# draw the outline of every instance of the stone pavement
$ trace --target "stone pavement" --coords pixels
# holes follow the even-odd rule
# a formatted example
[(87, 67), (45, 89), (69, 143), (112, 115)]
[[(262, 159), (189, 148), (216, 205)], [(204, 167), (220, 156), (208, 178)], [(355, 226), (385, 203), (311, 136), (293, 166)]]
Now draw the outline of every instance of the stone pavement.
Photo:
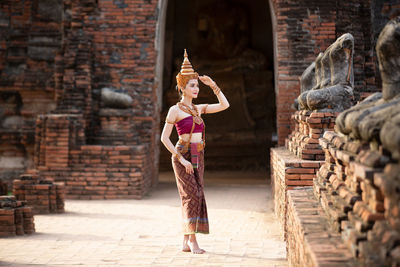
[(180, 201), (172, 173), (160, 173), (160, 183), (151, 193), (142, 200), (116, 200), (98, 201), (66, 200), (66, 214), (35, 215), (36, 234), (0, 239), (0, 266), (75, 266), (79, 265), (90, 266), (287, 266), (285, 242), (280, 237), (278, 224), (273, 215), (273, 203), (270, 185), (260, 176), (247, 173), (205, 173), (205, 191), (210, 223), (210, 235), (198, 235), (199, 244), (208, 252), (202, 255), (180, 252), (182, 237), (180, 231)]

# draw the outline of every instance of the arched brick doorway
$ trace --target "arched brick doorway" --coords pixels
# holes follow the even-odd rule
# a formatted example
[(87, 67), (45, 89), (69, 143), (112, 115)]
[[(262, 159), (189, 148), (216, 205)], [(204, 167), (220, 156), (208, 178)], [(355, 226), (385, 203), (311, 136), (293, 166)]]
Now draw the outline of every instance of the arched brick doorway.
[[(239, 0), (233, 1), (199, 0), (182, 2), (175, 0), (171, 0), (160, 4), (158, 47), (159, 54), (156, 78), (157, 83), (160, 108), (160, 128), (162, 128), (168, 107), (179, 101), (178, 95), (175, 89), (175, 76), (179, 70), (182, 61), (183, 49), (188, 49), (190, 59), (197, 72), (211, 76), (220, 86), (231, 103), (230, 109), (221, 113), (205, 116), (207, 128), (207, 150), (206, 165), (208, 170), (225, 170), (229, 169), (252, 170), (265, 170), (268, 166), (269, 148), (275, 145), (276, 127), (276, 110), (275, 106), (273, 37), (269, 3), (263, 0), (251, 1)], [(217, 100), (210, 89), (202, 85), (199, 98), (195, 103), (213, 103)], [(160, 152), (160, 171), (171, 169), (169, 152), (162, 146)], [(171, 139), (177, 140), (175, 130)]]

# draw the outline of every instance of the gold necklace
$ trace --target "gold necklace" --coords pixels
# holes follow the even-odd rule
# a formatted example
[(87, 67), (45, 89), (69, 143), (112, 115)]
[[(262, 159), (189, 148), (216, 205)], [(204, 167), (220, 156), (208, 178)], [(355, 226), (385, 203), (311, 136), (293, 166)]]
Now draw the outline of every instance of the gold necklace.
[(192, 107), (190, 107), (184, 103), (180, 102), (178, 102), (178, 107), (183, 111), (192, 115), (193, 117), (194, 122), (199, 125), (203, 123), (203, 121), (201, 117), (200, 117), (198, 112), (195, 106), (192, 103)]

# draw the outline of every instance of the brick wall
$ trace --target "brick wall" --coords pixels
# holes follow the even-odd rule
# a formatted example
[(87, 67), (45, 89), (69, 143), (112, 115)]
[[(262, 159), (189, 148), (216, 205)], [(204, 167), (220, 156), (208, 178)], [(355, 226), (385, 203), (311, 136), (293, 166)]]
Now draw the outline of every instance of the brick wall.
[[(110, 145), (90, 145), (85, 143), (86, 138), (83, 127), (84, 123), (83, 115), (44, 115), (39, 117), (37, 122), (35, 163), (39, 172), (40, 177), (50, 180), (65, 183), (65, 190), (66, 198), (73, 199), (102, 199), (133, 198), (138, 199), (143, 197), (148, 191), (152, 183), (152, 166), (149, 155), (150, 144), (130, 144), (117, 145), (114, 138), (109, 142), (105, 138), (105, 143), (114, 143)], [(118, 125), (119, 119), (114, 122)]]
[(318, 53), (323, 51), (340, 36), (346, 32), (350, 32), (355, 38), (354, 70), (355, 90), (355, 101), (364, 95), (362, 93), (377, 91), (375, 76), (377, 66), (374, 51), (375, 41), (371, 23), (373, 8), (370, 0), (328, 1), (291, 1), (271, 0), (275, 16), (276, 45), (275, 50), (275, 83), (277, 114), (278, 144), (283, 145), (285, 139), (291, 131), (291, 114), (295, 111), (291, 106), (294, 100), (300, 94), (300, 87), (299, 78), (306, 67), (314, 60)]
[[(97, 144), (102, 142), (101, 136), (107, 135), (100, 127), (108, 127), (107, 123), (112, 115), (104, 111), (100, 98), (101, 88), (110, 87), (128, 94), (132, 97), (133, 103), (130, 110), (117, 115), (118, 119), (111, 119), (123, 128), (124, 121), (128, 121), (132, 131), (124, 136), (120, 136), (119, 143), (125, 142), (125, 145), (132, 145), (135, 138), (136, 145), (149, 144), (148, 157), (153, 166), (149, 169), (151, 182), (156, 184), (158, 169), (158, 140), (156, 140), (159, 130), (157, 103), (155, 88), (153, 88), (156, 56), (154, 45), (156, 27), (157, 1), (140, 1), (128, 0), (122, 1), (100, 0), (87, 0), (85, 1), (69, 1), (70, 4), (65, 6), (65, 12), (70, 12), (71, 16), (64, 21), (65, 33), (67, 37), (63, 60), (60, 61), (60, 66), (65, 65), (63, 72), (64, 84), (59, 91), (58, 113), (73, 113), (73, 109), (77, 107), (76, 96), (81, 100), (81, 104), (78, 109), (84, 111), (86, 137), (89, 144)], [(86, 92), (75, 93), (73, 89), (79, 86)], [(88, 66), (80, 61), (83, 56), (90, 65)], [(69, 77), (70, 81), (65, 84), (65, 77)], [(80, 63), (80, 69), (72, 64)], [(76, 59), (71, 62), (71, 58)]]
[(22, 175), (19, 179), (14, 180), (13, 185), (13, 194), (17, 200), (26, 201), (28, 205), (32, 208), (32, 212), (35, 214), (62, 213), (64, 212), (64, 196), (65, 188), (63, 183), (55, 183), (50, 180), (45, 180), (41, 178), (35, 173), (31, 174), (27, 173)]
[[(155, 56), (154, 47), (156, 2), (90, 0), (80, 1), (65, 1), (64, 12), (68, 15), (63, 22), (65, 39), (63, 50), (56, 58), (56, 93), (57, 107), (52, 115), (38, 117), (36, 129), (35, 164), (42, 178), (65, 182), (67, 198), (84, 199), (140, 198), (146, 194), (150, 186), (157, 182), (157, 161), (158, 147), (155, 138), (158, 131), (155, 90), (152, 85), (155, 67)], [(101, 89), (105, 87), (110, 87), (131, 96), (133, 100), (132, 107), (127, 109), (109, 109), (101, 102)]]
[(355, 260), (352, 256), (349, 250), (343, 242), (339, 233), (330, 232), (328, 224), (328, 219), (324, 216), (324, 212), (320, 206), (318, 201), (314, 198), (312, 188), (294, 190), (288, 191), (287, 226), (287, 250), (289, 266), (308, 266), (312, 267), (321, 266), (358, 266)]
[[(319, 170), (313, 184), (313, 191), (307, 188), (286, 191), (277, 186), (285, 186), (284, 162), (289, 161), (291, 154), (282, 148), (272, 150), (273, 167), (272, 176), (276, 208), (279, 212), (280, 221), (286, 223), (284, 227), (287, 242), (289, 263), (294, 266), (301, 265), (313, 266), (330, 265), (334, 266), (338, 265), (355, 266), (361, 264), (367, 266), (388, 266), (394, 263), (398, 264), (399, 250), (396, 242), (398, 234), (398, 198), (395, 192), (399, 170), (398, 163), (388, 164), (388, 158), (383, 148), (374, 148), (346, 138), (342, 138), (328, 131), (319, 142), (325, 153), (325, 161)], [(377, 68), (374, 50), (376, 29), (371, 26), (374, 22), (372, 13), (382, 12), (383, 6), (390, 10), (391, 14), (398, 12), (398, 5), (391, 2), (377, 1), (373, 2), (367, 1), (337, 1), (336, 9), (331, 9), (331, 14), (335, 14), (337, 20), (333, 25), (337, 36), (349, 30), (355, 37), (355, 55), (354, 59), (356, 100), (362, 98), (379, 88), (379, 78), (374, 77)], [(288, 147), (297, 154), (301, 154), (305, 131), (306, 119), (303, 126), (299, 127), (300, 117), (295, 115), (295, 131), (289, 138)], [(279, 68), (277, 73), (278, 107), (281, 88), (288, 88), (286, 81), (290, 79), (291, 72), (285, 72), (281, 76)], [(289, 49), (291, 41), (286, 24), (282, 23), (283, 33), (287, 38), (282, 49)], [(292, 2), (286, 2), (282, 5), (274, 1), (275, 11), (278, 6), (290, 15)], [(308, 1), (307, 6), (308, 15), (311, 9), (316, 3)], [(276, 16), (278, 29), (280, 19), (288, 19), (288, 17)], [(276, 51), (278, 59), (280, 44), (278, 39)], [(367, 15), (363, 17), (357, 17), (357, 11)], [(286, 96), (291, 94), (285, 91), (283, 99), (287, 102)], [(280, 143), (285, 136), (279, 133)], [(329, 35), (323, 35), (319, 37), (329, 39)], [(288, 69), (292, 67), (294, 73), (296, 68), (294, 63)], [(278, 110), (278, 128), (280, 123)], [(317, 11), (324, 13), (322, 8)], [(303, 43), (307, 47), (307, 40)], [(286, 217), (282, 218), (283, 211)], [(280, 201), (286, 204), (276, 203)]]
[[(398, 164), (387, 164), (390, 158), (380, 153), (383, 149), (371, 150), (368, 144), (349, 140), (333, 132), (326, 132), (320, 141), (326, 153), (326, 161), (319, 171), (315, 182), (316, 196), (325, 212), (332, 229), (336, 232), (340, 232), (343, 240), (354, 256), (364, 263), (370, 265), (387, 263), (396, 261), (396, 252), (391, 255), (393, 247), (385, 244), (383, 235), (393, 235), (397, 228), (394, 222), (398, 220), (398, 208), (396, 203), (397, 197), (393, 190), (388, 189), (397, 187), (396, 177), (399, 169)], [(386, 251), (375, 256), (373, 255), (377, 250)]]
[(271, 149), (271, 181), (273, 189), (275, 210), (275, 214), (279, 219), (282, 227), (283, 233), (287, 233), (286, 227), (287, 201), (287, 191), (300, 187), (309, 186), (313, 186), (313, 180), (320, 167), (324, 162), (324, 152), (318, 141), (325, 131), (334, 128), (335, 119), (337, 114), (324, 112), (298, 111), (293, 114), (292, 118), (295, 126), (293, 131), (286, 140), (286, 147), (282, 147)]
[(22, 131), (7, 130), (3, 130), (0, 134), (0, 179), (7, 184), (10, 191), (12, 188), (12, 181), (24, 172), (25, 168), (29, 166), (33, 166), (33, 153), (34, 133), (30, 130)]
[[(389, 20), (394, 18), (400, 14), (400, 5), (398, 0), (376, 0), (371, 3), (372, 8), (373, 12), (372, 21), (372, 25), (373, 43), (375, 48), (376, 42), (381, 31), (386, 24)], [(376, 81), (378, 88), (380, 88), (381, 82), (379, 67), (375, 67), (375, 73)], [(373, 49), (374, 56), (375, 62), (377, 62), (377, 58), (375, 49)]]
[(384, 148), (371, 149), (370, 144), (356, 141), (328, 130), (319, 141), (325, 152), (325, 162), (318, 172), (314, 182), (313, 191), (309, 188), (288, 191), (288, 197), (286, 226), (289, 263), (294, 266), (298, 265), (317, 266), (325, 264), (332, 264), (350, 266), (390, 266), (398, 264), (398, 247), (399, 198), (398, 193), (400, 166), (394, 159), (390, 160), (390, 155), (383, 153)]
[(292, 116), (293, 121), (294, 119), (294, 130), (288, 137), (285, 142), (285, 147), (294, 154), (301, 159), (314, 160), (320, 161), (324, 160), (324, 153), (319, 143), (319, 138), (322, 137), (323, 133), (328, 130), (333, 130), (338, 113), (324, 112), (320, 112), (303, 110), (295, 112)]
[(136, 131), (133, 133), (139, 137), (139, 144), (149, 144), (149, 159), (152, 165), (151, 169), (153, 182), (156, 182), (158, 171), (159, 140), (155, 138), (159, 135), (159, 114), (154, 83), (157, 56), (155, 49), (156, 24), (158, 19), (157, 0), (126, 0), (122, 1), (98, 0), (98, 13), (91, 18), (96, 20), (96, 29), (92, 32), (96, 67), (93, 74), (94, 78), (93, 88), (111, 87), (124, 90), (133, 97), (133, 113), (132, 118), (135, 123)]
[(35, 232), (34, 218), (33, 215), (32, 208), (27, 206), (25, 201), (17, 201), (14, 196), (0, 196), (0, 237), (5, 237), (18, 235), (31, 234)]
[(62, 13), (62, 0), (50, 1), (42, 1), (28, 0), (24, 1), (15, 0), (11, 1), (1, 1), (0, 8), (0, 92), (18, 92), (21, 97), (23, 106), (18, 110), (19, 115), (23, 116), (26, 121), (31, 127), (36, 115), (54, 109), (54, 82), (53, 78), (54, 68), (54, 60), (57, 52), (61, 49), (62, 43), (61, 23)]
[[(32, 167), (35, 120), (37, 115), (53, 112), (83, 113), (85, 118), (85, 132), (88, 143), (96, 143), (97, 132), (103, 118), (99, 116), (101, 107), (100, 88), (111, 87), (127, 92), (133, 98), (132, 117), (138, 142), (149, 144), (149, 153), (153, 183), (157, 182), (158, 158), (159, 113), (155, 91), (154, 77), (157, 53), (154, 45), (158, 15), (158, 0), (86, 0), (82, 1), (74, 0), (17, 0), (0, 2), (0, 121), (2, 125), (6, 122), (13, 127), (0, 127), (2, 135), (0, 156), (18, 165), (18, 171), (0, 168), (3, 177), (16, 176), (25, 169)], [(279, 144), (283, 144), (291, 129), (292, 101), (299, 93), (299, 76), (320, 51), (324, 50), (341, 34), (348, 31), (355, 36), (355, 63), (356, 98), (376, 90), (376, 59), (373, 49), (377, 34), (384, 23), (400, 11), (397, 1), (341, 0), (324, 2), (318, 1), (293, 1), (271, 0), (276, 36), (275, 44), (277, 125)], [(22, 133), (23, 141), (14, 138)], [(3, 154), (11, 151), (17, 156)]]
[(55, 108), (54, 91), (54, 81), (53, 77), (56, 53), (61, 50), (62, 44), (61, 22), (62, 14), (62, 0), (48, 1), (26, 0), (0, 1), (0, 137), (0, 179), (8, 180), (10, 186), (12, 178), (16, 178), (27, 168), (33, 167), (34, 125), (36, 115), (49, 112)]
[(287, 193), (290, 190), (306, 186), (312, 186), (315, 175), (323, 162), (324, 161), (302, 160), (284, 147), (271, 149), (271, 180), (274, 198), (274, 208), (275, 214), (279, 220), (282, 228), (282, 234), (287, 235), (286, 226), (287, 200)]
[[(157, 138), (159, 130), (157, 101), (153, 87), (156, 55), (154, 45), (157, 15), (157, 1), (72, 0), (44, 1), (27, 1), (1, 1), (0, 6), (0, 91), (0, 96), (7, 94), (6, 110), (4, 118), (4, 109), (0, 109), (0, 122), (3, 123), (5, 118), (12, 116), (22, 118), (23, 124), (29, 134), (28, 145), (20, 142), (15, 145), (15, 156), (10, 155), (12, 149), (9, 144), (15, 139), (7, 139), (3, 134), (1, 146), (8, 154), (7, 159), (18, 163), (22, 159), (18, 172), (8, 169), (4, 176), (16, 178), (24, 169), (33, 167), (34, 149), (35, 116), (52, 112), (58, 114), (83, 114), (83, 125), (86, 141), (90, 143), (102, 142), (98, 134), (107, 119), (102, 114), (102, 104), (100, 100), (100, 88), (111, 87), (131, 95), (134, 102), (129, 112), (112, 119), (122, 125), (124, 120), (133, 122), (135, 131), (120, 137), (120, 143), (132, 145), (133, 134), (136, 144), (147, 144), (151, 147), (148, 151), (151, 184), (156, 184), (158, 168), (158, 142)], [(17, 127), (9, 136), (18, 136), (22, 131), (22, 127)], [(103, 131), (100, 136), (108, 135)], [(0, 100), (1, 108), (5, 105)], [(10, 92), (15, 95), (8, 97)], [(10, 107), (9, 101), (14, 101)]]

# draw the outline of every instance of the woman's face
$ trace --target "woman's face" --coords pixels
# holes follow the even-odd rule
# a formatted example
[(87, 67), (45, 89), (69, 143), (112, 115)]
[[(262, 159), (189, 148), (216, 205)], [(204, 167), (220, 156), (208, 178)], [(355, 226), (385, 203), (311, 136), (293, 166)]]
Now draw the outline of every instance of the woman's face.
[(197, 98), (199, 91), (199, 84), (197, 79), (190, 79), (183, 91), (184, 95), (188, 97), (195, 98)]

